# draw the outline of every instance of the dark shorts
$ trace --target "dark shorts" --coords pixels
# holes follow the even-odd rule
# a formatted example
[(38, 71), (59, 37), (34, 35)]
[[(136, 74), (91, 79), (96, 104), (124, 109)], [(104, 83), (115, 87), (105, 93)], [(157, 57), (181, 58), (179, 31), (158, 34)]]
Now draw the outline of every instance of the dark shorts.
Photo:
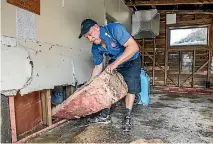
[[(141, 69), (141, 63), (140, 54), (139, 57), (133, 60), (129, 61), (126, 62), (118, 66), (117, 71), (123, 75), (121, 76), (123, 76), (126, 83), (128, 87), (128, 93), (133, 94), (137, 94), (141, 92), (141, 81), (140, 77)], [(109, 62), (109, 64), (113, 62), (114, 60), (111, 59)]]

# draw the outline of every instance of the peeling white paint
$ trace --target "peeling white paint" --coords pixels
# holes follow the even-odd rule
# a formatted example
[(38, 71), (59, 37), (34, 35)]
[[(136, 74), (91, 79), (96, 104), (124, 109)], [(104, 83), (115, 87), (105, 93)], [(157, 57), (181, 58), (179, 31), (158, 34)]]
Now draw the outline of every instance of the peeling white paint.
[[(25, 49), (18, 47), (9, 47), (5, 45), (1, 45), (1, 71), (1, 90), (6, 90), (21, 89), (26, 82), (28, 78), (28, 74), (27, 69), (30, 67), (29, 60), (27, 57), (29, 56), (27, 51)], [(27, 63), (29, 64), (26, 64)]]
[[(97, 21), (101, 26), (105, 21), (106, 12), (110, 12), (111, 17), (115, 14), (114, 18), (125, 25), (129, 25), (131, 22), (131, 18), (128, 9), (120, 5), (120, 16), (117, 10), (119, 9), (118, 0), (113, 0), (117, 2), (116, 6), (109, 5), (105, 8), (104, 4), (105, 0), (94, 0), (90, 1), (86, 0), (54, 0), (56, 1), (48, 0), (41, 1), (41, 15), (35, 15), (36, 25), (31, 23), (27, 26), (35, 26), (36, 40), (35, 39), (35, 34), (33, 37), (29, 36), (20, 39), (26, 39), (24, 40), (20, 40), (16, 38), (17, 33), (22, 34), (25, 34), (20, 32), (24, 29), (23, 24), (17, 32), (16, 17), (16, 7), (8, 4), (6, 0), (2, 0), (2, 36), (3, 34), (5, 39), (1, 45), (1, 53), (2, 51), (1, 64), (2, 68), (1, 91), (6, 95), (15, 95), (18, 89), (21, 95), (40, 90), (47, 89), (51, 89), (58, 85), (75, 85), (76, 80), (80, 84), (88, 80), (94, 66), (91, 51), (91, 44), (87, 40), (83, 38), (79, 41), (78, 37), (80, 30), (80, 24), (84, 18), (91, 18)], [(23, 16), (22, 20), (27, 21), (27, 16)], [(33, 64), (33, 69), (30, 62), (31, 60)]]
[[(45, 89), (50, 89), (57, 85), (75, 85), (76, 80), (80, 84), (88, 80), (90, 73), (88, 72), (92, 71), (93, 63), (92, 56), (88, 54), (84, 58), (80, 59), (78, 55), (83, 55), (84, 51), (81, 52), (77, 49), (55, 45), (56, 44), (51, 44), (39, 42), (32, 42), (18, 41), (17, 47), (8, 47), (2, 44), (2, 61), (5, 63), (2, 63), (2, 90), (5, 95), (10, 95), (14, 94), (14, 89), (20, 89), (20, 95), (26, 94), (32, 91), (40, 90)], [(29, 84), (25, 85), (31, 76), (33, 70), (32, 80)], [(33, 62), (33, 69), (31, 69), (30, 60)]]

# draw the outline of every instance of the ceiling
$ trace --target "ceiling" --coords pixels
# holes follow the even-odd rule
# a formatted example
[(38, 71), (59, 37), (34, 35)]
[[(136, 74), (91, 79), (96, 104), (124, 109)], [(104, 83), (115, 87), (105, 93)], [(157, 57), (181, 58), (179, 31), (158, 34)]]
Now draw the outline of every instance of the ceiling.
[(157, 8), (159, 10), (204, 10), (213, 11), (213, 0), (125, 0), (126, 5), (135, 10), (145, 10), (153, 8)]

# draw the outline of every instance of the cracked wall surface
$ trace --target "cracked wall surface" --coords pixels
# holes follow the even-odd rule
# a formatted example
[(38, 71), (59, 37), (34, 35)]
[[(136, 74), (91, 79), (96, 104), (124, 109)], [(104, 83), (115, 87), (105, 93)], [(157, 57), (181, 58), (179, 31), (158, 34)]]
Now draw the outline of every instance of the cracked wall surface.
[[(83, 19), (87, 18), (91, 18), (97, 21), (101, 25), (105, 23), (105, 17), (107, 12), (116, 19), (127, 26), (127, 27), (131, 25), (130, 11), (126, 7), (122, 1), (118, 2), (119, 0), (113, 6), (108, 4), (108, 1), (100, 0), (90, 0), (92, 1), (84, 0), (64, 0), (64, 4), (62, 0), (49, 0), (41, 1), (41, 15), (31, 14), (32, 15), (26, 14), (20, 16), (28, 16), (36, 19), (30, 22), (30, 26), (35, 21), (35, 27), (27, 27), (26, 33), (31, 31), (30, 28), (36, 28), (32, 31), (37, 35), (30, 38), (25, 37), (17, 38), (17, 32), (20, 32), (20, 27), (24, 31), (25, 29), (22, 24), (17, 27), (17, 13), (19, 8), (16, 7), (7, 3), (6, 0), (1, 0), (1, 13), (2, 17), (1, 30), (1, 49), (2, 53), (1, 62), (2, 69), (1, 88), (1, 92), (5, 95), (15, 95), (19, 89), (21, 95), (34, 91), (46, 89), (50, 89), (58, 85), (74, 85), (76, 80), (80, 84), (88, 80), (90, 76), (93, 66), (93, 61), (91, 53), (91, 44), (84, 38), (79, 40), (78, 37), (80, 30), (80, 25)], [(21, 18), (22, 20), (26, 20), (25, 18)], [(27, 25), (27, 23), (23, 23), (23, 25)], [(30, 13), (27, 10), (26, 13)]]

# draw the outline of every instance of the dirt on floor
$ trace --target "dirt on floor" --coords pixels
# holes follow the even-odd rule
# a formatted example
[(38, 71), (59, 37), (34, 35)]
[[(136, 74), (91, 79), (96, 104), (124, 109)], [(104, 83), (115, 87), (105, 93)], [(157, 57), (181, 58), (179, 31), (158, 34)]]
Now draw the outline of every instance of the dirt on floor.
[(132, 113), (133, 119), (133, 130), (129, 133), (123, 133), (121, 128), (123, 117), (124, 106), (122, 101), (116, 104), (115, 108), (112, 111), (111, 118), (112, 116), (112, 123), (106, 125), (104, 124), (89, 124), (86, 122), (87, 118), (82, 118), (77, 120), (73, 120), (69, 121), (62, 125), (56, 128), (44, 133), (29, 141), (31, 143), (49, 143), (47, 142), (60, 143), (164, 143), (208, 143), (213, 143), (213, 95), (195, 95), (173, 94), (165, 94), (159, 93), (157, 94), (151, 94), (151, 104), (147, 106), (141, 105), (135, 105)]

